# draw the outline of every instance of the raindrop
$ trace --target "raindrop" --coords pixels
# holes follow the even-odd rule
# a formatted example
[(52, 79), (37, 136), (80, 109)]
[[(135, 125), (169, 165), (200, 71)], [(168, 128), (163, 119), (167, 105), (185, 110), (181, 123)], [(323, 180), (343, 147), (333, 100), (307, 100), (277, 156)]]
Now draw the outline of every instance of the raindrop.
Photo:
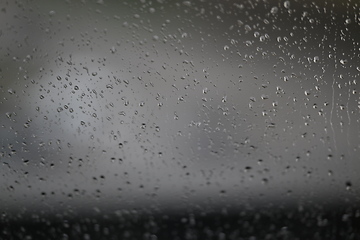
[(189, 1), (185, 1), (182, 3), (186, 6), (190, 7), (191, 6), (191, 2)]
[(252, 168), (253, 167), (247, 166), (245, 168), (245, 172), (249, 172)]
[(12, 113), (11, 112), (7, 112), (5, 113), (6, 117), (10, 119), (12, 115)]
[(348, 60), (346, 59), (342, 59), (341, 58), (340, 63), (343, 65), (347, 64)]
[(276, 14), (278, 12), (278, 8), (275, 6), (271, 8), (271, 12), (272, 14)]
[(290, 1), (285, 1), (284, 3), (284, 7), (287, 9), (291, 8), (290, 7)]
[(351, 190), (352, 187), (352, 183), (349, 181), (348, 181), (344, 184), (346, 185), (346, 189), (347, 191)]
[(251, 27), (249, 25), (245, 25), (245, 27), (244, 27), (246, 31), (251, 31)]
[(252, 44), (252, 42), (248, 40), (245, 42), (246, 46), (251, 46)]
[(261, 99), (264, 100), (268, 99), (270, 97), (267, 95), (263, 94), (262, 96), (261, 94)]

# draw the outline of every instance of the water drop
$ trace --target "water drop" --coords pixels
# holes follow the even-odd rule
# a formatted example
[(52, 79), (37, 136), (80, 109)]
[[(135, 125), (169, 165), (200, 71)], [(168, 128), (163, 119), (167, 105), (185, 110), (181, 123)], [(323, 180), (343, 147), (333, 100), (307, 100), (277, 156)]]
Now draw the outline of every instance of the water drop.
[(290, 1), (285, 1), (284, 3), (284, 7), (287, 9), (291, 8), (290, 7)]
[(185, 1), (184, 0), (183, 5), (190, 7), (191, 5), (191, 1)]
[(251, 27), (249, 25), (245, 25), (245, 27), (244, 27), (246, 31), (251, 31)]
[(278, 12), (278, 8), (275, 6), (273, 7), (272, 7), (270, 12), (273, 14), (276, 14)]
[(265, 100), (269, 98), (269, 96), (264, 94), (262, 94), (261, 97), (262, 100)]
[(348, 60), (346, 59), (342, 59), (341, 58), (340, 63), (343, 65), (347, 64)]
[(248, 40), (245, 42), (246, 46), (251, 46), (252, 44), (252, 42)]
[(348, 181), (344, 184), (346, 185), (346, 189), (347, 191), (351, 190), (352, 184), (350, 181)]

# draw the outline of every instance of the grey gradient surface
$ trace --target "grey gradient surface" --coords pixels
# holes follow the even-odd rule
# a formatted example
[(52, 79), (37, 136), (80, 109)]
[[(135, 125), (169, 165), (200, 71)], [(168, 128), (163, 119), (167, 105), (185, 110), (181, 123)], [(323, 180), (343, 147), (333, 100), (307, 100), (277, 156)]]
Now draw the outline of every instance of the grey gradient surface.
[(51, 1), (26, 2), (19, 4), (10, 1), (2, 3), (0, 43), (0, 82), (1, 160), (0, 210), (12, 212), (40, 209), (45, 212), (66, 210), (82, 211), (147, 207), (176, 209), (191, 206), (215, 207), (227, 205), (235, 207), (249, 205), (254, 207), (265, 204), (302, 204), (316, 202), (320, 204), (359, 204), (359, 85), (359, 22), (356, 18), (356, 5), (310, 3), (302, 4), (293, 1), (289, 5), (278, 1), (239, 3), (232, 1), (219, 2), (127, 1), (117, 3), (110, 1), (57, 2)]

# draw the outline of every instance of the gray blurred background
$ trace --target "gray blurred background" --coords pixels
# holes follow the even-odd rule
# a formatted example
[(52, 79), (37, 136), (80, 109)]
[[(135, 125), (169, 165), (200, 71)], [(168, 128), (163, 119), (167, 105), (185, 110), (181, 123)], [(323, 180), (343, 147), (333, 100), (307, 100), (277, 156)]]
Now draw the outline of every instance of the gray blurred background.
[(252, 1), (247, 2), (225, 1), (103, 1), (2, 1), (0, 7), (0, 141), (0, 211), (12, 212), (41, 211), (45, 213), (64, 211), (104, 211), (137, 207), (173, 209), (192, 207), (254, 207), (270, 204), (359, 204), (359, 107), (359, 22), (356, 5), (338, 2)]

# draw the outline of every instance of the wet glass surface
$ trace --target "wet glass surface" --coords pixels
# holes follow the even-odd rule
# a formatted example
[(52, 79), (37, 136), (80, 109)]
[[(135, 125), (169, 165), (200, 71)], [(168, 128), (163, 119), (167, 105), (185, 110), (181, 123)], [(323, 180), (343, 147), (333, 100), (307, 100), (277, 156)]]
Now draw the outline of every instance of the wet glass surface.
[(146, 1), (101, 1), (5, 1), (0, 4), (0, 165), (0, 204), (2, 235), (5, 239), (32, 239), (54, 236), (64, 239), (167, 239), (292, 239), (301, 238), (326, 239), (358, 239), (360, 219), (359, 199), (360, 99), (358, 82), (360, 73), (359, 50), (359, 4), (352, 1)]

